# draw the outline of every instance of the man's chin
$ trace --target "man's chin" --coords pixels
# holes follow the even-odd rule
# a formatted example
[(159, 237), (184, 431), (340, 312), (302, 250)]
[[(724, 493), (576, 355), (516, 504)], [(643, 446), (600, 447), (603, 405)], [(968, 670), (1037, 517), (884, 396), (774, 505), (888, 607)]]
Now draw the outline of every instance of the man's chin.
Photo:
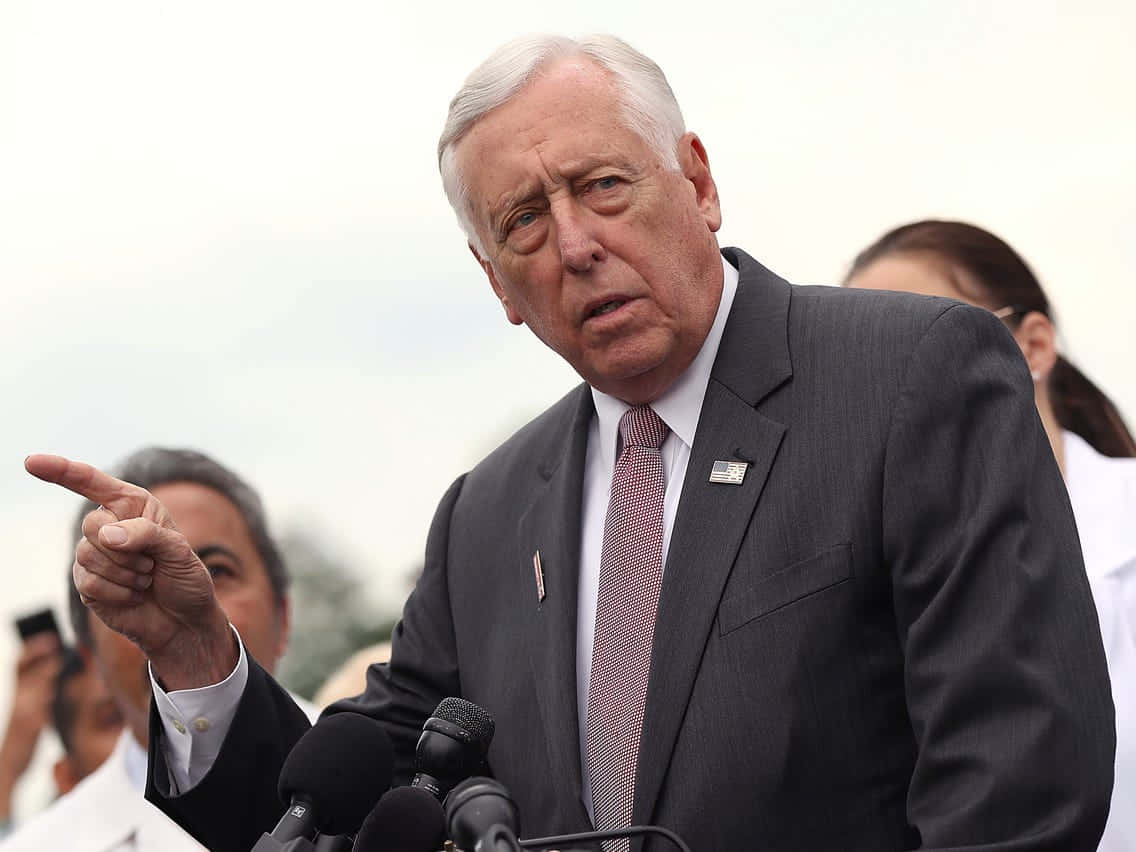
[(607, 365), (602, 369), (591, 371), (591, 376), (580, 373), (587, 383), (598, 390), (632, 405), (639, 405), (649, 403), (665, 393), (681, 372), (681, 369), (670, 369), (664, 359), (642, 357), (634, 359), (629, 358)]

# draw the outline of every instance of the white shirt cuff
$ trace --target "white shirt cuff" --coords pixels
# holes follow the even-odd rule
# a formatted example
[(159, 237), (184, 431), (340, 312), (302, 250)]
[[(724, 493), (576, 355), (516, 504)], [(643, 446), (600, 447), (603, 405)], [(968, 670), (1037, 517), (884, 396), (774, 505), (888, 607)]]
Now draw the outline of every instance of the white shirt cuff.
[(238, 640), (239, 656), (233, 672), (220, 683), (204, 687), (165, 693), (150, 668), (150, 677), (154, 700), (162, 722), (165, 735), (161, 744), (170, 776), (172, 792), (182, 794), (192, 789), (210, 771), (230, 728), (248, 680), (248, 664), (245, 650), (236, 627), (231, 627)]

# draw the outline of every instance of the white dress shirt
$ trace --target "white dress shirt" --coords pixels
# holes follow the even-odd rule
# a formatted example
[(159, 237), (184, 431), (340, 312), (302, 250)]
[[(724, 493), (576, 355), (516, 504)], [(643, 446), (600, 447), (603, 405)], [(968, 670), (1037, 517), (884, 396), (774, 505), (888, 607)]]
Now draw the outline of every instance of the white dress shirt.
[[(189, 791), (207, 774), (220, 751), (236, 712), (248, 678), (248, 665), (246, 653), (238, 631), (231, 627), (238, 639), (239, 653), (237, 665), (226, 679), (215, 685), (166, 693), (150, 670), (152, 692), (163, 726), (164, 736), (162, 741), (172, 792), (183, 793)], [(299, 696), (292, 694), (292, 698), (314, 724), (320, 710)], [(145, 754), (142, 780), (145, 785)]]
[(163, 748), (170, 776), (172, 791), (183, 793), (193, 788), (207, 773), (216, 759), (235, 714), (248, 679), (248, 666), (246, 653), (238, 631), (231, 627), (238, 640), (239, 652), (237, 665), (226, 679), (215, 685), (166, 693), (150, 670), (153, 696), (164, 729)]
[[(597, 414), (589, 426), (583, 492), (577, 636), (577, 688), (584, 801), (591, 811), (591, 796), (585, 744), (587, 696), (590, 676), (602, 542), (613, 471), (619, 448), (618, 423), (628, 404), (592, 389)], [(248, 678), (248, 665), (242, 642), (236, 669), (222, 682), (204, 688), (165, 693), (151, 673), (153, 691), (165, 734), (163, 743), (172, 789), (182, 792), (190, 790), (209, 772), (231, 725)], [(651, 406), (671, 430), (661, 449), (665, 478), (663, 558), (665, 562), (689, 456), (714, 361), (738, 283), (738, 271), (723, 258), (723, 288), (715, 320), (695, 360), (670, 389)]]
[(1064, 431), (1066, 483), (1079, 532), (1086, 569), (1097, 608), (1112, 687), (1115, 708), (1117, 741), (1114, 785), (1111, 808), (1099, 852), (1130, 852), (1136, 848), (1136, 741), (1136, 459), (1103, 457), (1078, 435)]

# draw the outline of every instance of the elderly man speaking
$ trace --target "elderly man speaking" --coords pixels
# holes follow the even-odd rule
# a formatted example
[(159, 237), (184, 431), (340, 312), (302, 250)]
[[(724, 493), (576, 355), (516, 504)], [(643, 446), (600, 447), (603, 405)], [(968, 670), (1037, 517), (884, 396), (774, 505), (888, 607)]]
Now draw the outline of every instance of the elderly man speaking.
[[(1113, 711), (1099, 633), (1067, 498), (1033, 403), (1030, 377), (1010, 334), (987, 312), (931, 297), (791, 286), (739, 249), (719, 249), (720, 204), (705, 145), (688, 130), (660, 68), (617, 38), (532, 37), (506, 45), (475, 70), (453, 100), (438, 149), (443, 182), (476, 258), (510, 322), (526, 325), (585, 380), (457, 481), (441, 500), (427, 543), (425, 569), (395, 633), (391, 663), (373, 668), (366, 693), (331, 708), (368, 713), (383, 722), (399, 752), (394, 784), (409, 781), (420, 726), (443, 696), (459, 695), (487, 708), (498, 720), (488, 768), (514, 795), (527, 836), (651, 822), (673, 829), (698, 850), (1091, 850), (1104, 826), (1112, 777)], [(228, 736), (212, 765), (152, 737), (149, 796), (212, 849), (246, 850), (280, 813), (271, 791), (280, 761), (308, 723), (285, 694), (240, 648), (201, 566), (154, 496), (80, 464), (41, 455), (26, 462), (30, 472), (95, 499), (119, 519), (92, 530), (74, 574), (82, 597), (101, 619), (140, 643), (165, 691), (209, 687), (218, 710), (209, 737)]]

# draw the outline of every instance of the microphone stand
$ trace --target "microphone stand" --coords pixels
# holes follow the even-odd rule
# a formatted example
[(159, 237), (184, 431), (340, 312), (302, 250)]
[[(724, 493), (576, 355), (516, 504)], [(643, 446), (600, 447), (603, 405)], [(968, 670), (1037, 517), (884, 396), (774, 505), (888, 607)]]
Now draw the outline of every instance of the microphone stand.
[(676, 833), (659, 826), (633, 826), (626, 829), (588, 832), (522, 840), (518, 841), (521, 848), (532, 849), (563, 848), (572, 843), (630, 838), (651, 834), (657, 834), (668, 840), (682, 852), (692, 852), (685, 843)]

